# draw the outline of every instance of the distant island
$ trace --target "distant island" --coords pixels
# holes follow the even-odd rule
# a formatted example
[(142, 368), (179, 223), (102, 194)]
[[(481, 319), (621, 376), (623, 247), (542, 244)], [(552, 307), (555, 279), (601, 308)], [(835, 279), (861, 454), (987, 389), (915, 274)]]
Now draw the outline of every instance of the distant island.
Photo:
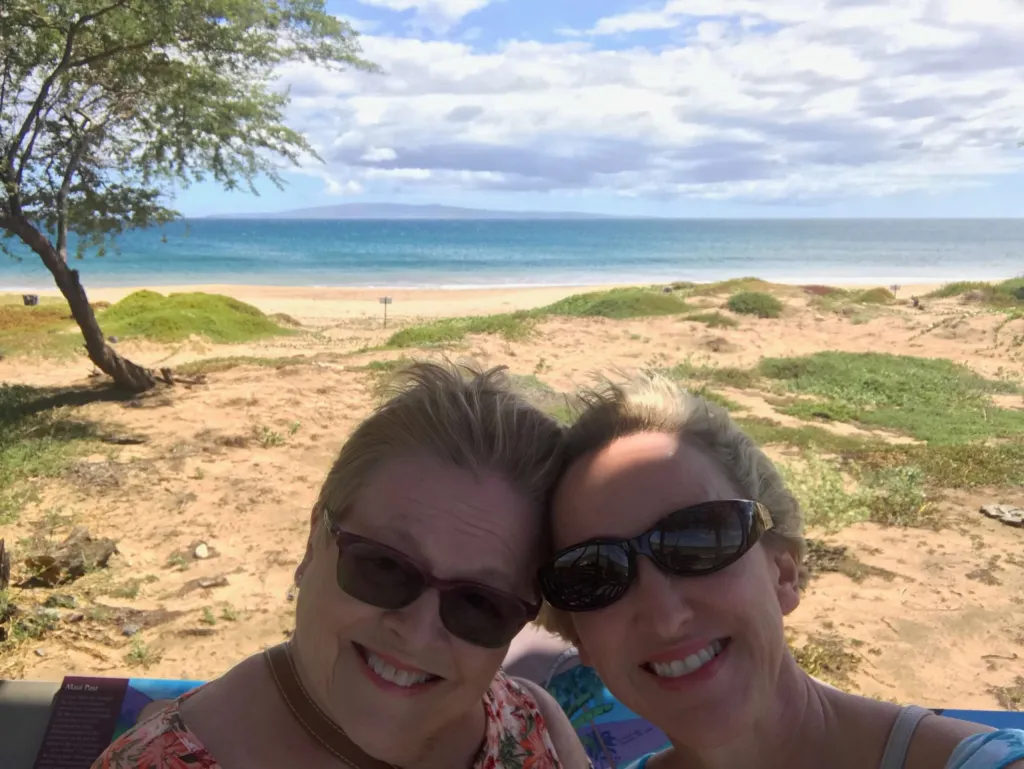
[(272, 213), (258, 213), (206, 216), (210, 219), (341, 220), (365, 220), (370, 219), (397, 220), (580, 220), (626, 218), (576, 212), (505, 211), (467, 208), (439, 205), (352, 203), (308, 208)]

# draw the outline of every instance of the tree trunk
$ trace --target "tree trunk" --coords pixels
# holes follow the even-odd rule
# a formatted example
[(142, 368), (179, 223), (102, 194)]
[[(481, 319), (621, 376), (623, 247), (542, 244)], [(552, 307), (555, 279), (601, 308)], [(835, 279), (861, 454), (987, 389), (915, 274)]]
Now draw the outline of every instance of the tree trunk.
[(41, 259), (53, 276), (57, 286), (67, 301), (75, 320), (82, 332), (89, 358), (99, 369), (112, 378), (119, 387), (134, 393), (144, 392), (156, 386), (156, 378), (153, 372), (122, 357), (107, 344), (80, 280), (78, 271), (70, 268), (50, 240), (31, 224), (21, 217), (13, 217), (13, 230)]

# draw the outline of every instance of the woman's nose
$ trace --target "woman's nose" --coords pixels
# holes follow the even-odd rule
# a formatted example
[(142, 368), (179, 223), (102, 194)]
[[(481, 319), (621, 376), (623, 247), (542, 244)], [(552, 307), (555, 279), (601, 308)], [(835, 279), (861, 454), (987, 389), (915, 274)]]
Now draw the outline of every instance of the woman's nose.
[(411, 604), (400, 609), (385, 611), (383, 621), (389, 631), (399, 638), (404, 648), (412, 649), (427, 646), (434, 642), (443, 630), (439, 615), (439, 593), (433, 589), (427, 589)]
[(653, 631), (657, 636), (672, 639), (684, 634), (687, 626), (694, 619), (694, 611), (686, 596), (686, 592), (680, 578), (674, 578), (662, 571), (646, 557), (638, 557), (637, 562), (638, 573), (635, 587), (637, 598), (637, 621), (641, 622)]

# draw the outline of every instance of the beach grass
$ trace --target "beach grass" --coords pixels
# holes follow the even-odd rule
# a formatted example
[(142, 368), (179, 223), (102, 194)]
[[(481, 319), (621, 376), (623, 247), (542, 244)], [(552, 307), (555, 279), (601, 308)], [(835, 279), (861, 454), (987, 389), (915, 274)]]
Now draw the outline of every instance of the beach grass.
[(829, 351), (796, 358), (771, 358), (762, 360), (758, 367), (759, 373), (768, 379), (780, 382), (791, 392), (812, 398), (798, 400), (784, 407), (783, 412), (806, 420), (835, 421), (888, 429), (935, 444), (961, 443), (986, 438), (1012, 437), (1024, 434), (1024, 411), (997, 407), (991, 401), (990, 395), (1020, 393), (1020, 387), (1014, 383), (981, 377), (963, 366), (944, 359), (932, 359), (877, 353), (854, 353)]
[(727, 302), (728, 309), (738, 314), (749, 315), (764, 319), (779, 318), (784, 307), (776, 297), (768, 293), (753, 291), (743, 291), (730, 297)]
[(40, 478), (57, 476), (66, 469), (75, 457), (92, 444), (96, 437), (95, 425), (75, 418), (70, 406), (60, 406), (56, 391), (22, 385), (0, 384), (0, 524), (8, 524), (17, 520), (22, 509), (32, 498), (31, 481)]
[(788, 295), (794, 295), (803, 292), (799, 287), (787, 284), (774, 283), (755, 277), (744, 277), (698, 285), (690, 290), (690, 294), (694, 296), (711, 296), (749, 292), (755, 292)]
[(491, 334), (500, 336), (510, 341), (521, 340), (527, 337), (532, 329), (536, 314), (526, 311), (483, 316), (445, 318), (418, 325), (410, 326), (393, 333), (384, 344), (384, 348), (398, 349), (420, 347), (434, 347), (454, 344), (460, 342), (469, 334)]
[(874, 288), (854, 293), (851, 298), (854, 303), (865, 304), (877, 304), (881, 305), (893, 303), (896, 297), (888, 288), (881, 287)]
[(459, 344), (468, 334), (494, 334), (511, 341), (519, 341), (528, 337), (537, 322), (551, 316), (584, 317), (602, 317), (612, 319), (623, 319), (681, 314), (691, 310), (678, 295), (645, 288), (624, 288), (572, 295), (547, 306), (536, 309), (495, 315), (445, 318), (407, 327), (394, 333), (383, 345), (384, 349), (425, 348)]
[(82, 338), (66, 303), (61, 299), (43, 303), (34, 307), (23, 307), (20, 303), (7, 302), (0, 305), (0, 354), (19, 355), (40, 353), (56, 357), (72, 355), (83, 346)]
[(254, 306), (223, 295), (200, 293), (188, 293), (164, 295), (151, 291), (139, 291), (131, 294), (100, 313), (98, 319), (106, 334), (123, 339), (141, 339), (164, 343), (180, 342), (196, 335), (217, 343), (241, 343), (295, 332), (280, 326)]
[(1024, 277), (1016, 277), (997, 283), (973, 281), (959, 281), (946, 284), (926, 295), (930, 298), (944, 298), (957, 297), (970, 298), (981, 303), (1001, 307), (1024, 307)]
[(688, 359), (660, 372), (669, 378), (686, 385), (692, 390), (708, 384), (712, 384), (740, 389), (749, 389), (755, 387), (761, 378), (756, 370), (729, 366), (715, 366), (703, 363), (695, 363), (692, 358)]
[(578, 317), (602, 317), (612, 319), (623, 319), (681, 314), (692, 310), (681, 297), (675, 294), (644, 288), (621, 288), (611, 290), (573, 295), (540, 309), (536, 314)]
[(682, 320), (701, 323), (711, 328), (734, 328), (739, 326), (739, 322), (735, 319), (722, 313), (717, 311), (712, 312), (696, 313), (685, 316)]

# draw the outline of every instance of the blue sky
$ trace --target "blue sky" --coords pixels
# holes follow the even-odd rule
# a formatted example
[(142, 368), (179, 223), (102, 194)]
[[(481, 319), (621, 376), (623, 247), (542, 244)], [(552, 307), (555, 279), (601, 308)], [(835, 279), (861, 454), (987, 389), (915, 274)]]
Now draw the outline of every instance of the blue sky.
[(334, 73), (294, 64), (280, 71), (280, 84), (292, 89), (286, 122), (307, 136), (325, 163), (309, 158), (288, 173), (284, 192), (262, 182), (259, 198), (200, 184), (177, 194), (176, 205), (186, 215), (280, 210), (348, 202), (441, 203), (516, 210), (563, 210), (683, 217), (1024, 216), (1024, 5), (1014, 0), (660, 0), (647, 4), (617, 0), (373, 0), (333, 2), (327, 7), (359, 29), (365, 56), (382, 66), (386, 74)]

